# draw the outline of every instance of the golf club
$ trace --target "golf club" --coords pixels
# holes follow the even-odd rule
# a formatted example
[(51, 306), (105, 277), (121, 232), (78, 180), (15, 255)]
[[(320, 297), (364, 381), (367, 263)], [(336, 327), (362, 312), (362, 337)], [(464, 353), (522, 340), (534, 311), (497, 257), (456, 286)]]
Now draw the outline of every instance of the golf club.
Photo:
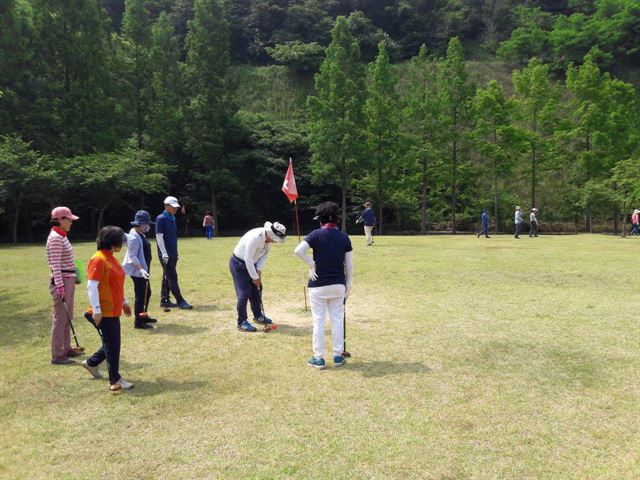
[[(260, 304), (262, 316), (266, 317), (264, 310), (264, 307), (262, 297), (262, 293), (263, 289), (262, 282), (258, 290), (259, 292)], [(264, 326), (263, 330), (264, 332), (268, 332), (274, 330), (275, 330), (279, 327), (276, 324), (272, 323), (271, 324), (265, 325)]]
[(344, 310), (343, 311), (343, 331), (344, 335), (343, 340), (343, 349), (342, 356), (347, 357), (351, 357), (351, 353), (346, 350), (346, 297), (343, 301)]
[(139, 313), (139, 317), (143, 318), (147, 318), (148, 317), (147, 310), (149, 284), (149, 279), (146, 279), (143, 305), (143, 311)]
[(75, 352), (82, 353), (85, 351), (85, 348), (80, 346), (77, 337), (74, 327), (72, 323), (71, 319), (64, 297), (62, 297), (61, 300), (65, 310), (68, 320), (76, 345), (73, 349)]

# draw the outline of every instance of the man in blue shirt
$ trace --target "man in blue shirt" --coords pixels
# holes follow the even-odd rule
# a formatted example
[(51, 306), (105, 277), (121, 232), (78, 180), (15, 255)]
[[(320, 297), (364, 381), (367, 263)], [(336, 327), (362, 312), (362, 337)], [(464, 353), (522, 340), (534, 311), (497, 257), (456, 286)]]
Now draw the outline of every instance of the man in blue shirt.
[[(156, 239), (158, 250), (158, 254), (163, 270), (163, 275), (161, 289), (161, 301), (160, 305), (166, 312), (172, 307), (178, 307), (182, 309), (190, 309), (193, 307), (182, 296), (178, 282), (178, 277), (176, 268), (178, 260), (177, 226), (175, 216), (180, 206), (177, 199), (172, 196), (167, 196), (164, 201), (165, 211), (156, 218)], [(174, 294), (177, 304), (170, 302), (170, 294)]]
[(372, 246), (374, 243), (372, 235), (372, 231), (374, 227), (376, 222), (376, 218), (372, 208), (371, 209), (371, 204), (368, 200), (364, 205), (365, 209), (361, 215), (356, 221), (356, 224), (364, 223), (364, 230), (367, 241), (367, 246)]
[[(318, 369), (325, 369), (324, 351), (324, 329), (325, 317), (328, 310), (332, 326), (332, 346), (334, 367), (342, 366), (346, 361), (343, 350), (344, 344), (344, 303), (350, 292), (352, 281), (352, 247), (349, 237), (337, 228), (338, 216), (338, 205), (333, 202), (324, 202), (317, 207), (315, 219), (320, 221), (321, 228), (312, 231), (296, 248), (294, 253), (309, 265), (309, 292), (313, 321), (313, 357), (308, 360), (307, 364)], [(313, 260), (305, 253), (309, 248), (313, 249)]]
[(489, 216), (486, 208), (483, 208), (482, 213), (481, 219), (482, 225), (482, 229), (477, 235), (478, 239), (482, 233), (486, 238), (490, 238), (488, 234)]

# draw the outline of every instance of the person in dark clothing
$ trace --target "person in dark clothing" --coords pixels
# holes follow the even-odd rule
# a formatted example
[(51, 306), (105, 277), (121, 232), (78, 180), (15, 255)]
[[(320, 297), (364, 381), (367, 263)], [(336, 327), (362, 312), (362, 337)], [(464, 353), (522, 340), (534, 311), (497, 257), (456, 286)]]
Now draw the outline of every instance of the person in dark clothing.
[[(166, 312), (172, 307), (178, 307), (182, 309), (189, 309), (193, 308), (182, 296), (178, 282), (177, 268), (178, 256), (177, 226), (175, 216), (180, 206), (177, 199), (172, 196), (167, 196), (164, 201), (165, 211), (156, 218), (156, 240), (158, 249), (158, 253), (163, 271), (163, 275), (161, 289), (161, 300), (160, 305)], [(170, 294), (174, 294), (177, 304), (170, 302)]]
[(365, 209), (358, 219), (357, 219), (355, 224), (364, 223), (364, 230), (367, 241), (367, 246), (371, 246), (375, 243), (373, 240), (372, 231), (376, 223), (376, 219), (375, 215), (371, 206), (371, 202), (367, 201), (364, 205)]
[(127, 236), (127, 253), (122, 265), (127, 275), (130, 276), (134, 284), (135, 297), (134, 310), (134, 327), (141, 329), (153, 329), (152, 323), (156, 323), (157, 320), (148, 316), (147, 312), (150, 296), (151, 298), (150, 275), (150, 268), (152, 257), (151, 246), (145, 235), (153, 224), (150, 214), (144, 210), (139, 210), (135, 215), (134, 221), (131, 222), (132, 228)]
[(482, 225), (482, 230), (476, 235), (479, 239), (480, 235), (484, 235), (486, 238), (490, 238), (488, 234), (489, 220), (489, 216), (486, 208), (483, 208), (482, 213), (481, 219)]

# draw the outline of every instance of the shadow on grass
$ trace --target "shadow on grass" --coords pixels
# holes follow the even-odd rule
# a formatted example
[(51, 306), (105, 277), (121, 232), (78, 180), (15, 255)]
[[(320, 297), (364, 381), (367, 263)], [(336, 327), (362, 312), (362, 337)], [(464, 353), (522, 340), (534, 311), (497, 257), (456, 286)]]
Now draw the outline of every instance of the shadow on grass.
[(429, 373), (433, 370), (429, 366), (418, 362), (403, 362), (383, 361), (361, 362), (354, 360), (350, 360), (347, 364), (345, 370), (358, 372), (364, 377), (369, 378), (380, 377), (388, 375), (393, 375), (425, 373)]
[(156, 326), (152, 332), (152, 334), (157, 335), (161, 335), (161, 334), (174, 336), (189, 335), (202, 333), (208, 330), (204, 327), (193, 327), (185, 324), (175, 323), (165, 323), (159, 322)]
[(299, 327), (291, 325), (283, 324), (277, 324), (278, 326), (277, 330), (271, 333), (282, 334), (296, 337), (303, 336), (310, 336), (312, 332), (312, 327), (308, 326), (309, 327)]
[(186, 381), (182, 382), (165, 379), (159, 379), (155, 381), (135, 380), (135, 388), (129, 392), (127, 392), (127, 395), (141, 397), (152, 396), (169, 392), (187, 392), (201, 389), (207, 385), (207, 383), (202, 381)]
[[(20, 301), (8, 291), (2, 290), (0, 293), (0, 347), (9, 346), (30, 342), (36, 337), (50, 335), (52, 306), (50, 300), (42, 304), (35, 310), (33, 308), (33, 303)], [(80, 320), (76, 317), (73, 321), (74, 325)]]

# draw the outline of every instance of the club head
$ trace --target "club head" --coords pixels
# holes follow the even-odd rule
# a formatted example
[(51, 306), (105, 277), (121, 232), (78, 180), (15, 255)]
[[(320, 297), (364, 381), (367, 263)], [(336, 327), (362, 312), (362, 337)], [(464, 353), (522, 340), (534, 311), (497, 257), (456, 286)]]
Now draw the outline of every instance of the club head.
[(85, 347), (77, 346), (79, 347), (73, 347), (73, 350), (78, 353), (83, 353), (85, 351)]
[(116, 384), (110, 385), (109, 389), (111, 393), (118, 394), (120, 393), (121, 389), (121, 385), (117, 383)]
[(277, 330), (278, 326), (277, 325), (272, 323), (273, 324), (266, 325), (263, 330), (265, 332), (269, 332), (275, 330)]
[(351, 357), (351, 353), (347, 351), (343, 351), (342, 356), (347, 357), (347, 358)]
[(139, 315), (139, 317), (143, 318), (147, 318), (148, 316), (147, 312), (140, 312)]

